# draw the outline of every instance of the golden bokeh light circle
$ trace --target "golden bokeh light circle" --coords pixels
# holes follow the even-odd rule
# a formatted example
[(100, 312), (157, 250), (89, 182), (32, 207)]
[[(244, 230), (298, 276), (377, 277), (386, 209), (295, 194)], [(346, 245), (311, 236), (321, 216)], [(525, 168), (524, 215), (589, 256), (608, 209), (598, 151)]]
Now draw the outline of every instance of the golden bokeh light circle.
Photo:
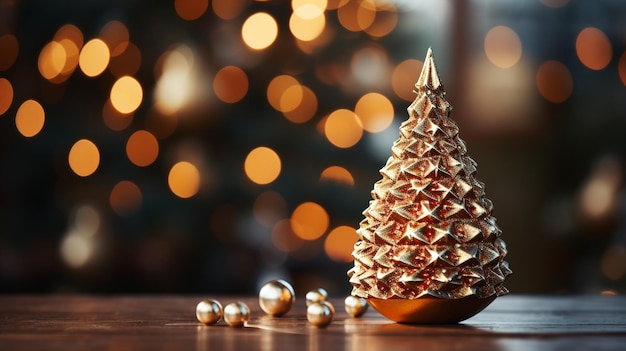
[(14, 93), (12, 85), (8, 79), (4, 78), (0, 78), (0, 116), (4, 114), (10, 107), (13, 101)]
[(281, 171), (281, 160), (277, 153), (273, 149), (264, 146), (260, 146), (249, 152), (244, 162), (244, 171), (248, 178), (254, 183), (262, 185), (268, 184), (276, 180)]
[(209, 0), (175, 0), (174, 3), (175, 10), (179, 17), (185, 20), (190, 21), (200, 18), (204, 14), (208, 8), (209, 4)]
[(4, 71), (9, 69), (16, 61), (18, 56), (19, 50), (19, 44), (16, 37), (11, 34), (0, 35), (0, 53), (2, 53), (0, 56), (0, 71)]
[(126, 146), (126, 152), (127, 156), (132, 163), (137, 166), (142, 167), (148, 166), (154, 162), (157, 158), (159, 153), (159, 144), (157, 138), (151, 133), (145, 130), (138, 130), (131, 135), (128, 140)]
[(42, 48), (38, 60), (38, 68), (41, 75), (47, 80), (51, 80), (58, 76), (62, 72), (66, 62), (67, 55), (64, 46), (60, 43), (56, 41), (51, 41)]
[(75, 143), (71, 148), (68, 157), (68, 162), (73, 172), (79, 176), (86, 177), (94, 173), (97, 169), (100, 163), (100, 153), (96, 145), (91, 140), (85, 139), (81, 139)]
[(302, 41), (313, 41), (321, 35), (326, 25), (326, 18), (323, 11), (322, 11), (316, 16), (311, 17), (306, 15), (306, 11), (304, 16), (299, 13), (305, 11), (294, 11), (290, 17), (289, 24), (290, 31), (294, 37)]
[[(283, 101), (283, 96), (288, 89), (293, 86), (300, 86), (299, 82), (292, 76), (288, 75), (280, 75), (273, 78), (268, 85), (267, 90), (267, 97), (268, 101), (273, 108), (278, 111), (283, 111), (283, 107), (282, 104), (285, 103), (291, 105), (288, 101)], [(292, 94), (297, 92), (293, 91), (292, 90)]]
[(500, 25), (501, 26), (496, 26), (489, 30), (484, 40), (484, 47), (485, 53), (490, 62), (496, 66), (502, 68), (508, 68), (514, 66), (520, 59), (522, 55), (522, 46), (520, 38), (514, 30), (509, 27)]
[(539, 92), (546, 100), (555, 103), (561, 103), (568, 99), (572, 93), (573, 89), (573, 78), (568, 68), (560, 62), (554, 60), (550, 60), (543, 63), (539, 68), (536, 75), (536, 85)]
[(247, 75), (241, 68), (234, 66), (225, 66), (218, 71), (214, 77), (213, 86), (215, 95), (222, 101), (228, 103), (235, 103), (244, 98), (248, 91), (248, 86), (249, 84)]
[(139, 187), (134, 182), (127, 180), (122, 180), (115, 185), (111, 191), (109, 198), (110, 205), (114, 212), (121, 216), (125, 216), (133, 213), (138, 210), (142, 203), (142, 193)]
[(110, 96), (110, 100), (113, 107), (119, 112), (123, 114), (128, 114), (133, 112), (140, 106), (143, 99), (143, 90), (139, 82), (134, 78), (130, 76), (123, 76), (116, 81), (111, 89)]
[(110, 60), (110, 52), (108, 46), (103, 40), (97, 38), (89, 41), (82, 47), (79, 57), (79, 67), (84, 74), (89, 77), (95, 77), (104, 72), (108, 65)]
[(23, 102), (18, 109), (15, 119), (16, 127), (21, 134), (26, 137), (32, 137), (40, 133), (43, 128), (45, 121), (45, 111), (39, 102), (31, 99)]
[(168, 176), (168, 185), (173, 194), (181, 198), (190, 198), (197, 194), (200, 188), (201, 178), (200, 172), (196, 166), (190, 162), (184, 161), (180, 161), (171, 167)]
[(354, 111), (359, 118), (363, 126), (363, 129), (371, 133), (376, 133), (381, 132), (388, 128), (393, 121), (394, 115), (394, 109), (390, 100), (385, 96), (379, 93), (372, 92), (364, 95), (357, 101)]
[(304, 123), (312, 119), (317, 111), (318, 105), (317, 97), (311, 89), (305, 86), (300, 86), (302, 93), (302, 97), (297, 107), (290, 111), (282, 111), (285, 118), (292, 122), (297, 124)]
[(348, 148), (354, 146), (362, 138), (363, 130), (362, 124), (357, 115), (352, 111), (345, 109), (339, 109), (332, 112), (326, 119), (324, 126), (324, 133), (329, 142), (335, 146), (341, 148)]
[(579, 33), (576, 39), (576, 52), (579, 59), (587, 68), (594, 70), (600, 70), (605, 68), (611, 61), (613, 54), (611, 43), (606, 34), (599, 29), (594, 27), (587, 27)]
[(244, 23), (241, 32), (242, 38), (245, 44), (252, 49), (257, 50), (261, 50), (265, 49), (274, 43), (278, 35), (278, 25), (276, 21), (269, 13), (263, 12), (257, 12), (248, 17)]
[(392, 88), (398, 97), (406, 101), (413, 101), (415, 98), (415, 93), (413, 92), (413, 88), (419, 77), (419, 75), (423, 65), (422, 61), (415, 59), (408, 59), (399, 63), (394, 69), (392, 73)]
[(320, 205), (314, 202), (304, 202), (295, 208), (291, 216), (291, 226), (294, 233), (300, 238), (309, 241), (315, 240), (321, 237), (325, 233), (328, 228), (329, 222), (329, 216), (325, 209)]
[(348, 170), (343, 167), (339, 166), (330, 166), (323, 170), (320, 176), (320, 181), (325, 181), (334, 182), (340, 184), (344, 184), (350, 186), (354, 186), (354, 178)]
[(354, 245), (358, 238), (357, 234), (355, 229), (349, 226), (339, 226), (330, 231), (324, 242), (324, 250), (328, 257), (337, 262), (352, 262), (353, 260), (352, 253)]

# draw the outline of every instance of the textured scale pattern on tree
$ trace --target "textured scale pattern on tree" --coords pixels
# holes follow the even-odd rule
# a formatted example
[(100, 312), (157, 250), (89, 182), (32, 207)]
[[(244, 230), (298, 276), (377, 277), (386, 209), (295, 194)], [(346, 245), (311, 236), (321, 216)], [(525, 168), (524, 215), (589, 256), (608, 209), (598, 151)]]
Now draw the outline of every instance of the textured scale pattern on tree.
[(382, 179), (375, 183), (371, 194), (372, 198), (357, 231), (359, 238), (354, 247), (354, 267), (347, 271), (353, 288), (352, 295), (365, 298), (389, 299), (394, 298), (414, 299), (426, 296), (455, 299), (471, 296), (482, 298), (504, 295), (509, 291), (502, 284), (511, 272), (504, 258), (507, 252), (505, 244), (501, 237), (501, 231), (492, 215), (493, 203), (485, 197), (485, 185), (476, 179), (477, 163), (467, 155), (467, 147), (459, 135), (459, 128), (449, 116), (452, 108), (445, 98), (445, 93), (436, 70), (430, 48), (415, 88), (416, 98), (408, 108), (409, 118), (400, 125), (400, 137), (393, 144), (390, 157), (380, 172)]

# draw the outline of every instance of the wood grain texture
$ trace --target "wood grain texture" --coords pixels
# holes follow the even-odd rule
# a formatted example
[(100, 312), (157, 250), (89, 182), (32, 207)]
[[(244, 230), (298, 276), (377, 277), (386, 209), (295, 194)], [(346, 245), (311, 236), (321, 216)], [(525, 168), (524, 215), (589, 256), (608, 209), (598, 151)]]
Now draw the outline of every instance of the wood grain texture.
[[(48, 296), (0, 296), (0, 350), (318, 350), (322, 351), (343, 350), (363, 351), (376, 350), (465, 350), (626, 350), (626, 296), (507, 296), (499, 298), (485, 310), (461, 324), (430, 326), (397, 324), (389, 321), (371, 309), (360, 319), (351, 318), (343, 309), (343, 299), (331, 299), (337, 312), (331, 325), (324, 329), (313, 327), (306, 321), (304, 298), (297, 299), (293, 310), (283, 317), (269, 317), (262, 312), (255, 297), (241, 298), (226, 296), (80, 296), (52, 295)], [(252, 310), (252, 318), (244, 328), (227, 327), (223, 321), (213, 326), (203, 326), (195, 319), (195, 306), (202, 298), (216, 298), (224, 304), (238, 300), (246, 302)]]

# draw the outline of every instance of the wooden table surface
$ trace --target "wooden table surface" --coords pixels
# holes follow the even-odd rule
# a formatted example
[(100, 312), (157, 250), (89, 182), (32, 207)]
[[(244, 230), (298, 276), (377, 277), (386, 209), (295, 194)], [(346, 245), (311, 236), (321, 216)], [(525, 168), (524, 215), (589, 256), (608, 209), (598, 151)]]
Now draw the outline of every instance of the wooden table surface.
[[(272, 318), (262, 314), (256, 298), (239, 298), (224, 296), (83, 296), (61, 295), (27, 296), (0, 296), (0, 350), (273, 350), (313, 350), (317, 351), (348, 350), (360, 351), (379, 350), (397, 351), (460, 350), (626, 350), (626, 296), (520, 296), (510, 295), (499, 298), (484, 311), (459, 325), (420, 326), (397, 324), (387, 320), (371, 309), (361, 318), (353, 319), (344, 312), (343, 299), (331, 299), (337, 312), (331, 325), (321, 330), (306, 322), (304, 298), (297, 299), (292, 311), (280, 318)], [(230, 328), (222, 321), (214, 326), (203, 326), (195, 319), (195, 306), (202, 298), (216, 298), (224, 304), (238, 300), (246, 302), (252, 310), (252, 320), (243, 328)]]

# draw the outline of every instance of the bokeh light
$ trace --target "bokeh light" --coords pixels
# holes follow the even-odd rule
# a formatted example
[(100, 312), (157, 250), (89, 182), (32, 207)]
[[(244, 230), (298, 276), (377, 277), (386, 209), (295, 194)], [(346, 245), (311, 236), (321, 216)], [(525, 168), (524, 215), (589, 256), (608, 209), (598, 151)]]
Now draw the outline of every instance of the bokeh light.
[(76, 47), (80, 50), (84, 43), (84, 38), (83, 34), (79, 28), (72, 24), (65, 24), (58, 29), (55, 35), (53, 40), (60, 42), (65, 39), (69, 40), (74, 43)]
[(394, 68), (392, 75), (392, 88), (397, 96), (406, 101), (413, 101), (415, 98), (415, 93), (413, 92), (413, 88), (419, 77), (423, 63), (422, 61), (414, 59), (408, 59), (403, 61)]
[(619, 192), (622, 185), (623, 175), (623, 165), (621, 161), (612, 157), (606, 157), (600, 161), (594, 166), (590, 175), (580, 191), (579, 200), (580, 211), (581, 215), (591, 220), (596, 221), (609, 218), (611, 214), (615, 212), (618, 201)]
[(601, 265), (601, 270), (604, 276), (610, 280), (616, 281), (622, 278), (626, 275), (626, 247), (621, 245), (613, 244), (606, 251), (602, 256)]
[(205, 13), (208, 8), (209, 0), (175, 0), (174, 5), (176, 13), (183, 19), (189, 21), (197, 19)]
[(19, 45), (17, 40), (15, 36), (11, 34), (4, 34), (0, 36), (0, 52), (2, 53), (0, 56), (0, 71), (4, 71), (9, 69), (14, 63), (17, 59), (19, 50)]
[[(79, 63), (79, 57), (81, 49), (82, 49), (84, 40), (82, 32), (75, 26), (71, 24), (66, 24), (59, 28), (55, 34), (52, 42), (58, 42), (63, 48), (65, 57), (62, 61), (63, 66), (59, 72), (50, 72), (50, 67), (47, 68), (49, 77), (47, 77), (42, 73), (43, 76), (53, 83), (58, 84), (67, 80), (75, 70)], [(43, 58), (44, 62), (39, 63), (50, 66), (49, 58)], [(42, 58), (40, 55), (40, 61)]]
[(63, 45), (55, 41), (51, 41), (43, 47), (40, 53), (38, 61), (38, 66), (40, 74), (47, 80), (51, 80), (58, 76), (63, 70), (66, 60), (66, 52)]
[(194, 66), (196, 59), (193, 51), (188, 46), (180, 45), (173, 50), (165, 52), (159, 59), (162, 63), (162, 71), (157, 76), (157, 82), (154, 91), (155, 106), (159, 112), (168, 115), (172, 115), (184, 108), (193, 100), (195, 83)]
[(522, 47), (520, 39), (516, 32), (509, 27), (501, 25), (491, 28), (485, 37), (484, 44), (485, 53), (490, 62), (496, 66), (502, 68), (508, 68), (513, 66), (520, 60), (522, 53)]
[(110, 59), (110, 53), (107, 45), (100, 39), (95, 38), (89, 41), (84, 45), (80, 52), (79, 61), (79, 66), (84, 74), (89, 77), (95, 77), (101, 74), (108, 66)]
[(376, 8), (376, 12), (374, 22), (363, 30), (367, 33), (367, 34), (374, 38), (380, 38), (389, 35), (396, 27), (398, 23), (398, 15), (397, 10), (392, 1), (382, 0), (374, 1)]
[(14, 94), (13, 88), (9, 80), (5, 78), (0, 78), (0, 115), (4, 114), (10, 107), (12, 103)]
[(293, 11), (297, 11), (301, 10), (305, 13), (310, 13), (309, 17), (310, 16), (316, 16), (320, 13), (326, 11), (328, 4), (328, 0), (291, 0), (291, 7)]
[(329, 222), (329, 217), (325, 209), (315, 202), (304, 202), (295, 208), (291, 216), (291, 228), (296, 235), (302, 239), (310, 241), (318, 239), (325, 233), (328, 228)]
[(241, 33), (244, 43), (249, 47), (255, 50), (261, 50), (266, 48), (273, 44), (278, 35), (278, 26), (276, 21), (270, 14), (263, 12), (257, 12), (246, 19), (242, 27)]
[(356, 240), (357, 242), (358, 237), (355, 229), (349, 226), (339, 226), (330, 231), (324, 242), (324, 249), (328, 257), (335, 261), (342, 262), (353, 262), (352, 253)]
[(358, 100), (355, 107), (355, 112), (362, 124), (363, 129), (371, 133), (377, 133), (382, 131), (389, 127), (393, 120), (394, 116), (394, 109), (390, 99), (379, 93), (367, 93)]
[(91, 140), (85, 139), (81, 139), (74, 144), (69, 151), (68, 160), (69, 165), (73, 172), (79, 176), (84, 177), (90, 176), (92, 174), (96, 171), (100, 163), (100, 154), (97, 147)]
[(134, 78), (129, 76), (125, 76), (120, 78), (116, 81), (111, 89), (110, 98), (111, 103), (114, 108), (121, 113), (126, 114), (134, 112), (140, 105), (143, 99), (143, 90), (139, 82)]
[(63, 67), (60, 73), (57, 77), (50, 79), (54, 83), (60, 83), (66, 80), (74, 71), (78, 65), (79, 57), (79, 48), (74, 41), (66, 38), (59, 41), (65, 52), (65, 59)]
[(289, 28), (294, 37), (303, 41), (311, 41), (316, 39), (323, 32), (326, 25), (325, 8), (326, 4), (322, 1), (293, 1), (292, 6), (294, 10), (289, 21)]
[(323, 170), (320, 176), (320, 181), (325, 181), (334, 182), (340, 184), (344, 184), (350, 186), (354, 186), (354, 178), (348, 170), (343, 167), (339, 166), (330, 166)]
[(618, 65), (618, 71), (620, 79), (622, 83), (622, 84), (626, 86), (626, 52), (625, 50), (620, 57)]
[(272, 229), (271, 236), (271, 240), (274, 246), (280, 250), (284, 252), (289, 253), (294, 251), (300, 248), (304, 245), (305, 241), (301, 238), (297, 236), (292, 227), (292, 222), (288, 219), (282, 219), (276, 223)]
[(74, 269), (80, 269), (94, 259), (102, 248), (99, 244), (98, 236), (101, 226), (102, 221), (100, 212), (93, 205), (80, 204), (70, 215), (70, 225), (67, 232), (61, 240), (59, 249), (61, 258), (66, 265)]
[(351, 83), (363, 88), (371, 90), (381, 90), (387, 88), (391, 71), (389, 64), (389, 60), (388, 53), (385, 48), (378, 45), (367, 45), (353, 52), (350, 64)]
[(142, 193), (139, 187), (134, 182), (127, 180), (123, 180), (116, 184), (111, 191), (109, 199), (110, 205), (114, 212), (121, 216), (127, 216), (134, 213), (141, 207), (142, 201)]
[(280, 175), (281, 169), (281, 159), (275, 151), (267, 147), (262, 146), (256, 148), (249, 152), (244, 162), (244, 171), (248, 178), (254, 183), (264, 185), (273, 182)]
[(116, 56), (111, 58), (111, 62), (109, 64), (109, 71), (116, 77), (121, 77), (125, 75), (132, 76), (136, 74), (139, 69), (141, 65), (141, 61), (142, 57), (139, 48), (133, 42), (129, 42), (125, 50), (120, 54)]
[(200, 188), (201, 182), (200, 172), (196, 166), (189, 162), (185, 161), (180, 161), (171, 168), (168, 175), (168, 185), (171, 191), (177, 196), (181, 198), (190, 198), (197, 194)]
[(363, 128), (359, 119), (355, 113), (346, 109), (339, 109), (332, 112), (326, 119), (324, 126), (324, 132), (326, 137), (330, 143), (340, 148), (348, 148), (353, 146), (361, 139), (363, 132)]
[(150, 165), (157, 159), (159, 152), (159, 144), (155, 136), (146, 130), (138, 130), (131, 135), (128, 140), (126, 146), (126, 153), (130, 161), (137, 166), (144, 167)]
[(327, 3), (327, 9), (330, 10), (335, 10), (343, 6), (352, 0), (328, 0)]
[(587, 27), (579, 33), (576, 39), (576, 52), (579, 59), (585, 66), (593, 70), (600, 70), (604, 68), (609, 64), (612, 57), (612, 49), (611, 44), (607, 36), (599, 29), (592, 27)]
[(276, 223), (279, 220), (286, 217), (287, 211), (287, 205), (282, 195), (276, 192), (270, 191), (265, 191), (256, 198), (253, 205), (253, 215), (256, 221), (268, 228), (272, 228)]
[(295, 110), (301, 103), (303, 99), (303, 87), (299, 84), (295, 85), (290, 85), (282, 94), (280, 100), (280, 105), (279, 109), (283, 112), (289, 112)]
[(15, 123), (18, 130), (24, 137), (32, 137), (38, 134), (43, 128), (45, 121), (45, 113), (43, 108), (40, 103), (34, 100), (27, 100), (21, 104), (17, 111), (15, 119)]
[(100, 31), (99, 38), (108, 46), (111, 58), (118, 56), (124, 52), (128, 46), (130, 37), (129, 32), (126, 26), (121, 22), (117, 20), (112, 20), (104, 25)]
[(133, 114), (124, 114), (115, 109), (111, 103), (110, 99), (107, 99), (103, 107), (102, 112), (103, 121), (108, 128), (114, 131), (120, 131), (125, 129), (132, 123), (133, 119)]
[(234, 66), (225, 66), (219, 70), (216, 74), (213, 82), (213, 86), (215, 94), (221, 101), (228, 103), (235, 103), (244, 98), (248, 91), (248, 79), (246, 73), (241, 68)]
[(337, 14), (340, 24), (346, 29), (353, 32), (363, 31), (369, 27), (374, 21), (376, 17), (376, 6), (374, 0), (360, 0), (358, 1), (352, 0), (337, 9)]
[[(289, 75), (280, 75), (273, 78), (270, 82), (267, 88), (267, 98), (269, 103), (275, 110), (283, 112), (285, 107), (283, 104), (287, 104), (288, 109), (290, 106), (292, 111), (299, 104), (299, 100), (295, 103), (292, 101), (287, 101), (290, 99), (293, 100), (295, 95), (297, 95), (299, 89), (300, 95), (299, 99), (302, 99), (301, 87), (298, 81), (293, 77)], [(288, 99), (283, 97), (286, 91), (293, 87), (297, 88), (290, 90), (290, 95)]]
[(211, 4), (213, 11), (218, 17), (222, 19), (227, 20), (233, 19), (239, 16), (245, 8), (248, 3), (248, 0), (213, 0)]
[(60, 255), (64, 263), (71, 268), (77, 269), (87, 264), (94, 254), (95, 249), (93, 239), (89, 236), (83, 235), (79, 232), (72, 231), (63, 238), (60, 244)]
[(299, 85), (292, 85), (282, 94), (281, 101), (281, 107), (287, 97), (292, 95), (295, 89), (296, 93), (299, 89), (301, 97), (299, 100), (299, 104), (294, 108), (288, 111), (284, 110), (282, 112), (286, 119), (294, 123), (303, 123), (308, 121), (313, 118), (317, 111), (318, 105), (317, 95), (311, 89), (305, 86)]
[(561, 103), (569, 98), (573, 90), (573, 78), (568, 68), (563, 64), (554, 60), (550, 60), (543, 63), (539, 68), (536, 75), (536, 85), (539, 92), (546, 100), (555, 103)]

